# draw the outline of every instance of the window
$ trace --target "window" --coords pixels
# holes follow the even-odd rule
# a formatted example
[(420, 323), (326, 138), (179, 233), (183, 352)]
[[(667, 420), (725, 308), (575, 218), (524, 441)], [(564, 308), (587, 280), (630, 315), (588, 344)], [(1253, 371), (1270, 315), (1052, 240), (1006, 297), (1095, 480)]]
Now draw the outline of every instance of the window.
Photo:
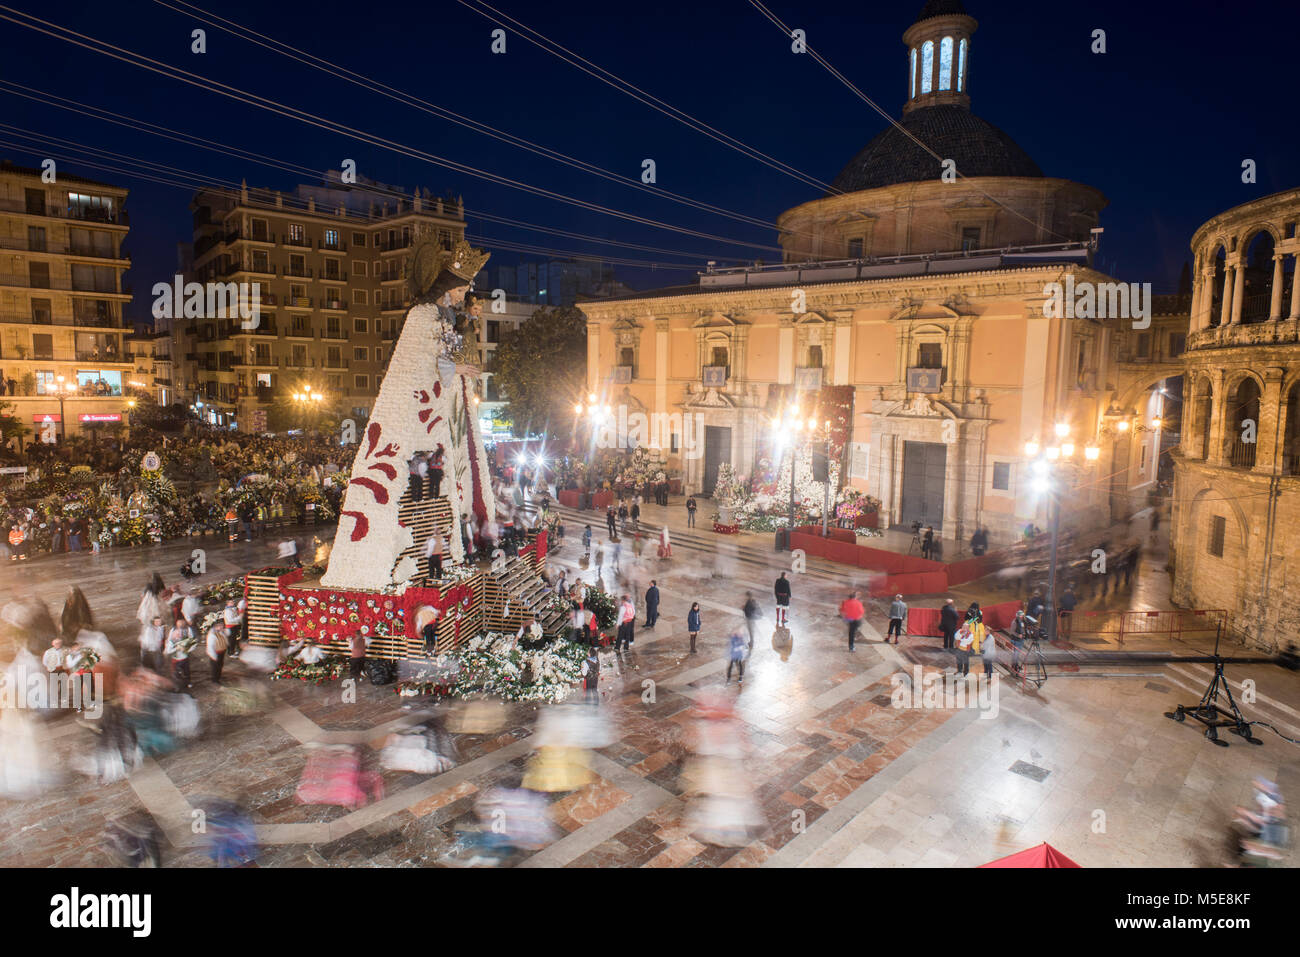
[(369, 351), (367, 347), (354, 347), (353, 359), (357, 361), (368, 361)]
[(920, 93), (925, 94), (931, 93), (934, 55), (934, 41), (926, 41), (922, 47), (920, 86)]
[(305, 367), (307, 363), (306, 347), (303, 345), (292, 345), (292, 358), (291, 365), (295, 367)]
[(634, 364), (634, 349), (630, 347), (621, 348), (620, 355), (620, 365), (631, 366)]
[(43, 252), (47, 250), (46, 239), (46, 230), (42, 227), (28, 226), (28, 251)]
[(306, 315), (296, 314), (292, 316), (292, 330), (291, 334), (297, 336), (311, 336), (311, 331), (310, 316)]
[(305, 242), (305, 232), (303, 224), (291, 223), (288, 227), (288, 240), (292, 243), (300, 245)]
[(339, 247), (339, 235), (337, 230), (333, 229), (326, 229), (324, 235), (324, 244), (325, 248), (336, 249)]
[(917, 367), (927, 369), (941, 369), (943, 365), (943, 348), (941, 343), (921, 343), (918, 347)]
[(291, 255), (289, 258), (289, 266), (288, 275), (296, 277), (306, 277), (305, 257), (301, 255)]
[(824, 364), (822, 346), (818, 344), (808, 346), (808, 357), (807, 368), (822, 368)]
[(1144, 443), (1141, 448), (1139, 471), (1145, 473), (1147, 463), (1148, 451), (1148, 446)]
[(383, 363), (383, 351), (382, 347), (375, 347), (375, 353), (374, 358), (376, 363)]
[(325, 260), (323, 264), (323, 278), (327, 279), (338, 280), (341, 278), (340, 260), (331, 258)]
[(353, 289), (353, 296), (352, 300), (354, 304), (366, 305), (368, 301), (368, 294), (366, 289)]
[(1222, 558), (1224, 554), (1224, 548), (1226, 533), (1226, 518), (1222, 516), (1212, 516), (1211, 523), (1208, 550), (1211, 555)]
[(497, 320), (488, 320), (486, 327), (487, 342), (492, 343), (497, 343), (501, 342), (501, 322)]
[(46, 262), (37, 262), (33, 261), (28, 263), (29, 277), (28, 286), (35, 288), (50, 288), (49, 269), (49, 264)]
[(961, 248), (963, 252), (969, 252), (980, 248), (981, 235), (981, 231), (979, 227), (963, 227), (961, 237)]
[(267, 372), (260, 372), (256, 374), (256, 384), (259, 389), (271, 387), (271, 373)]
[(847, 258), (852, 259), (857, 259), (861, 258), (863, 254), (864, 240), (860, 238), (849, 239), (847, 246)]
[(451, 235), (449, 231), (445, 230), (439, 230), (438, 238), (440, 246), (447, 251), (452, 248)]
[(1083, 383), (1086, 365), (1088, 344), (1086, 340), (1078, 340), (1076, 348), (1076, 383), (1082, 387)]
[(53, 338), (51, 334), (45, 334), (33, 333), (32, 338), (32, 344), (33, 358), (49, 360), (53, 359)]
[(992, 485), (993, 489), (998, 490), (1006, 491), (1010, 489), (1010, 463), (1006, 462), (994, 462), (993, 467), (993, 476)]
[(943, 37), (940, 45), (939, 66), (939, 75), (938, 90), (943, 91), (951, 90), (952, 85), (951, 78), (953, 62), (953, 37)]
[(369, 377), (366, 375), (355, 375), (354, 378), (355, 389), (368, 389), (369, 385)]
[(113, 198), (104, 196), (96, 196), (69, 192), (68, 197), (68, 207), (69, 217), (104, 222), (115, 222)]
[(352, 243), (355, 247), (364, 248), (366, 245), (366, 234), (359, 232), (354, 232), (352, 235)]
[(267, 221), (264, 219), (253, 219), (251, 222), (251, 238), (256, 241), (260, 241), (264, 242), (268, 241), (268, 234)]
[(259, 273), (270, 273), (269, 258), (266, 250), (258, 249), (253, 251), (251, 259), (252, 261), (252, 271)]
[[(711, 350), (711, 359), (709, 365), (725, 367), (729, 365), (729, 349), (724, 346), (714, 346)], [(630, 361), (625, 364), (631, 364)]]
[(1151, 345), (1149, 333), (1139, 333), (1137, 337), (1136, 346), (1136, 356), (1142, 358), (1149, 358)]
[(31, 302), (32, 320), (33, 324), (42, 324), (47, 325), (52, 324), (52, 313), (51, 300), (40, 298), (33, 298)]
[(341, 324), (338, 316), (328, 316), (326, 322), (325, 336), (328, 338), (343, 338), (341, 331)]
[(1181, 356), (1186, 350), (1186, 333), (1170, 333), (1169, 337), (1168, 358), (1175, 358)]
[(55, 390), (56, 379), (53, 371), (44, 370), (35, 372), (36, 395), (53, 394)]
[(959, 48), (957, 86), (958, 93), (964, 91), (964, 83), (966, 72), (966, 65), (967, 39), (964, 38), (960, 41)]
[(910, 52), (910, 95), (913, 99), (916, 95), (917, 56), (916, 49), (912, 48)]
[(367, 276), (367, 262), (363, 260), (359, 261), (353, 261), (353, 271), (354, 275), (362, 277)]
[(45, 194), (42, 189), (30, 189), (25, 189), (25, 199), (26, 211), (29, 214), (45, 216), (46, 209)]
[(364, 318), (354, 318), (354, 333), (366, 334), (368, 330), (368, 321)]

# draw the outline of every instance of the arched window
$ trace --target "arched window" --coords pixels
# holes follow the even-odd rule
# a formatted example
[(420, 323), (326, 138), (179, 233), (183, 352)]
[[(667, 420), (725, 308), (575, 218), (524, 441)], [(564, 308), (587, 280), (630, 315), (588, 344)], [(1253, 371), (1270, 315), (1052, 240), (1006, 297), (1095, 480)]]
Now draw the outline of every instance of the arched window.
[(964, 82), (966, 75), (967, 38), (963, 38), (960, 42), (959, 47), (958, 68), (957, 91), (961, 93), (964, 89)]
[(927, 41), (922, 45), (920, 93), (925, 94), (930, 93), (932, 88), (932, 78), (934, 54), (934, 46), (933, 41)]
[(952, 89), (953, 37), (944, 37), (940, 42), (938, 90), (945, 91)]
[(916, 94), (917, 52), (913, 47), (910, 52), (910, 97), (914, 98)]
[(1285, 405), (1286, 409), (1286, 417), (1284, 447), (1284, 472), (1293, 475), (1300, 474), (1300, 384), (1296, 384), (1288, 391)]
[(1243, 323), (1262, 321), (1270, 318), (1275, 247), (1273, 236), (1268, 230), (1261, 230), (1252, 237), (1245, 247), (1243, 297), (1241, 316)]
[(1254, 379), (1247, 377), (1239, 385), (1233, 394), (1229, 396), (1227, 412), (1228, 419), (1225, 425), (1225, 457), (1231, 467), (1253, 468), (1256, 460), (1256, 444), (1254, 440), (1259, 426), (1260, 404), (1260, 390)]

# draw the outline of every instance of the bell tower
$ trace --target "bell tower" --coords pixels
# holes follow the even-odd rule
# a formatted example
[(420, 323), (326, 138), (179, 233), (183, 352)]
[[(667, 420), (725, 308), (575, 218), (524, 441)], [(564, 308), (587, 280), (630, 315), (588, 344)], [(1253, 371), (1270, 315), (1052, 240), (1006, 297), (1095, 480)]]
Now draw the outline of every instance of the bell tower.
[(903, 112), (923, 107), (941, 105), (970, 109), (969, 84), (970, 38), (977, 27), (977, 22), (965, 12), (962, 0), (929, 0), (916, 21), (902, 36), (908, 48), (908, 98)]

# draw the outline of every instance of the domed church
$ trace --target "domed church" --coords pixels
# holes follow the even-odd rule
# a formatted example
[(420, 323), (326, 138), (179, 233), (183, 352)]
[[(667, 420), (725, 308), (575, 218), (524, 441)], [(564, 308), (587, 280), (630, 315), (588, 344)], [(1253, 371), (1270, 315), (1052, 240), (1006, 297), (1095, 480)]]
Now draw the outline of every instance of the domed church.
[[(976, 527), (987, 527), (992, 544), (1008, 541), (1031, 520), (1046, 528), (1046, 501), (1030, 480), (1026, 442), (1051, 443), (1065, 428), (1081, 462), (1086, 444), (1100, 447), (1087, 462), (1106, 482), (1088, 481), (1072, 499), (1066, 524), (1109, 519), (1154, 482), (1157, 453), (1160, 431), (1114, 427), (1142, 412), (1118, 356), (1132, 334), (1129, 321), (1067, 316), (1047, 306), (1050, 283), (1113, 283), (1091, 266), (1105, 196), (1092, 187), (1049, 176), (1003, 131), (971, 112), (972, 84), (977, 76), (976, 22), (958, 0), (931, 0), (902, 37), (906, 47), (903, 113), (846, 163), (827, 192), (777, 217), (783, 263), (704, 271), (693, 284), (580, 304), (588, 319), (588, 389), (617, 417), (639, 413), (651, 421), (648, 446), (661, 449), (692, 494), (710, 494), (723, 463), (742, 481), (767, 482), (796, 456), (796, 487), (804, 487), (815, 436), (787, 434), (793, 409), (821, 424), (836, 418), (832, 452), (842, 480), (881, 500), (882, 524), (905, 527), (919, 520), (947, 539), (967, 540)], [(576, 429), (595, 444), (636, 445), (638, 438), (579, 419)]]

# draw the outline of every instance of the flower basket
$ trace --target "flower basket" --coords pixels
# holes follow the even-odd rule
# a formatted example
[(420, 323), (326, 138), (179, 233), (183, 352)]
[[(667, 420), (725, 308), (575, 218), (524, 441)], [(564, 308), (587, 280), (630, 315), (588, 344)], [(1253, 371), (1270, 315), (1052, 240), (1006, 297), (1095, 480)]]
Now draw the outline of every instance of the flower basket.
[(716, 533), (729, 535), (734, 534), (738, 534), (740, 530), (740, 525), (733, 523), (724, 523), (720, 521), (714, 521), (713, 525), (713, 529)]

